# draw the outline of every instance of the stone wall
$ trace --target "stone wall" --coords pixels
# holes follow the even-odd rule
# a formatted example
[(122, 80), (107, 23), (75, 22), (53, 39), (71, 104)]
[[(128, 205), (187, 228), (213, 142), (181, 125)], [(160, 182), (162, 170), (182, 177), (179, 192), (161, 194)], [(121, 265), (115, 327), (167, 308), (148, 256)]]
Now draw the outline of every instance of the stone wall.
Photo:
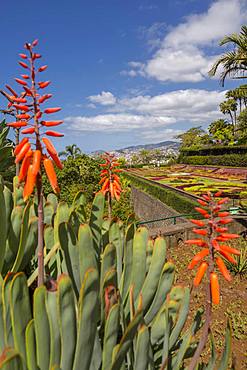
[[(155, 237), (159, 235), (163, 235), (167, 241), (168, 247), (172, 247), (189, 239), (195, 237), (191, 230), (196, 226), (184, 218), (178, 217), (175, 225), (173, 219), (145, 223), (145, 225), (149, 230), (149, 234), (151, 237)], [(157, 220), (157, 219), (180, 215), (175, 210), (169, 207), (157, 199), (139, 189), (132, 187), (132, 199), (135, 213), (141, 221)], [(237, 233), (246, 237), (247, 237), (247, 221), (246, 217), (237, 216), (229, 226), (229, 231), (232, 233)]]
[[(180, 214), (173, 209), (169, 207), (157, 199), (150, 195), (132, 186), (132, 200), (135, 213), (139, 219), (144, 221), (153, 220), (175, 216)], [(159, 228), (174, 225), (174, 219), (170, 219), (168, 220), (156, 221), (146, 225), (149, 228)], [(186, 220), (181, 217), (178, 218), (176, 218), (176, 224), (186, 223)]]

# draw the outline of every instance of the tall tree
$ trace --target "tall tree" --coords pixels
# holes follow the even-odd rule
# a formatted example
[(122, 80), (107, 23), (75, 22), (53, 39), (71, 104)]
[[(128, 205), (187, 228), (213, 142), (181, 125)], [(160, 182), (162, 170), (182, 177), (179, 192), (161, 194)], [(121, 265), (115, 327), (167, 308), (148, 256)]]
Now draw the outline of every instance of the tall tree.
[(76, 144), (72, 144), (65, 147), (65, 151), (60, 152), (59, 155), (60, 157), (65, 156), (67, 158), (72, 158), (74, 159), (81, 155), (81, 150)]
[(238, 34), (235, 33), (231, 35), (225, 37), (221, 40), (220, 44), (221, 46), (229, 44), (233, 45), (233, 50), (225, 53), (216, 61), (209, 72), (209, 76), (214, 76), (220, 66), (223, 67), (223, 71), (220, 76), (222, 85), (223, 87), (226, 77), (235, 78), (246, 78), (247, 64), (247, 26), (241, 26), (241, 32)]
[(209, 127), (208, 130), (211, 136), (214, 141), (219, 142), (223, 144), (228, 144), (233, 142), (233, 129), (231, 124), (227, 123), (227, 121), (223, 119), (219, 119), (212, 122)]
[(237, 116), (237, 103), (235, 99), (231, 98), (230, 98), (220, 103), (220, 108), (221, 112), (225, 115), (227, 114), (230, 116), (231, 122), (233, 129), (233, 135), (235, 132)]
[(237, 123), (238, 123), (237, 127), (238, 139), (238, 143), (241, 144), (246, 144), (247, 142), (247, 108), (245, 108), (239, 115), (237, 119)]
[(175, 137), (180, 140), (181, 140), (181, 148), (199, 147), (203, 144), (205, 144), (204, 140), (204, 136), (206, 135), (205, 131), (203, 130), (201, 126), (197, 126), (199, 127), (193, 127), (191, 128), (187, 131)]

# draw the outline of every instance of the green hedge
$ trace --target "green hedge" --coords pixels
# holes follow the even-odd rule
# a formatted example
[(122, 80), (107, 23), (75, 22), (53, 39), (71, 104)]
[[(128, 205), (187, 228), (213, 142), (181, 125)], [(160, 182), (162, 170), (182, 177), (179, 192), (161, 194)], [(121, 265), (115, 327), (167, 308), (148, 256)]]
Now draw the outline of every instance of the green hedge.
[(162, 187), (157, 184), (153, 184), (148, 181), (135, 176), (128, 173), (124, 173), (124, 176), (130, 181), (132, 185), (142, 190), (156, 198), (170, 207), (174, 209), (181, 214), (187, 214), (194, 213), (194, 207), (198, 205), (195, 201), (189, 199), (179, 194), (175, 191), (170, 190)]
[(179, 159), (179, 163), (198, 165), (209, 165), (224, 166), (243, 167), (247, 167), (247, 153), (245, 154), (227, 154), (219, 156), (198, 156), (200, 155), (194, 156), (180, 156)]
[(185, 156), (212, 156), (236, 154), (243, 155), (243, 154), (247, 154), (247, 147), (246, 145), (242, 146), (226, 146), (216, 145), (218, 146), (213, 146), (205, 147), (198, 149), (189, 149), (191, 148), (185, 149), (185, 148), (180, 150), (180, 155), (184, 157)]

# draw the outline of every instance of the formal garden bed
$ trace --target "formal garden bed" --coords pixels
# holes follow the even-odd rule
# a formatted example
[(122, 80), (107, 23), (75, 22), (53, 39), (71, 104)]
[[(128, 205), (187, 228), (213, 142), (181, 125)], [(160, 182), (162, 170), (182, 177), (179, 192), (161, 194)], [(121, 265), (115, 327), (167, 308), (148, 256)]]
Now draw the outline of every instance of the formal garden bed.
[(200, 196), (208, 191), (213, 191), (221, 190), (223, 196), (227, 196), (232, 200), (232, 204), (237, 203), (247, 207), (247, 183), (246, 179), (247, 173), (247, 169), (234, 169), (223, 167), (201, 166), (194, 166), (174, 165), (176, 166), (165, 167), (157, 169), (158, 168), (147, 168), (131, 170), (131, 173), (147, 178), (161, 184), (168, 185), (187, 192), (194, 195)]

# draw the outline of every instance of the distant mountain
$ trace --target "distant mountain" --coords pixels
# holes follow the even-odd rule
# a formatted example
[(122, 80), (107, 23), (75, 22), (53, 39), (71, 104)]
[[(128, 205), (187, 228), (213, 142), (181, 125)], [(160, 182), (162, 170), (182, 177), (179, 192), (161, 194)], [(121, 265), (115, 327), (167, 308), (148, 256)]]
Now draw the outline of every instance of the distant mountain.
[[(127, 151), (130, 152), (137, 152), (143, 149), (150, 150), (162, 148), (162, 149), (166, 149), (171, 148), (175, 150), (178, 150), (180, 144), (178, 142), (172, 141), (165, 141), (161, 142), (153, 144), (145, 144), (135, 145), (119, 149), (112, 150), (109, 152), (114, 152), (123, 153)], [(99, 150), (89, 153), (93, 156), (97, 156), (102, 154), (105, 152), (102, 150)]]
[(144, 149), (149, 150), (158, 149), (162, 147), (172, 147), (177, 149), (179, 146), (180, 145), (179, 142), (171, 141), (165, 141), (161, 142), (153, 144), (147, 144), (132, 146), (126, 147), (122, 149), (119, 149), (116, 151), (120, 152), (126, 150), (134, 151)]

